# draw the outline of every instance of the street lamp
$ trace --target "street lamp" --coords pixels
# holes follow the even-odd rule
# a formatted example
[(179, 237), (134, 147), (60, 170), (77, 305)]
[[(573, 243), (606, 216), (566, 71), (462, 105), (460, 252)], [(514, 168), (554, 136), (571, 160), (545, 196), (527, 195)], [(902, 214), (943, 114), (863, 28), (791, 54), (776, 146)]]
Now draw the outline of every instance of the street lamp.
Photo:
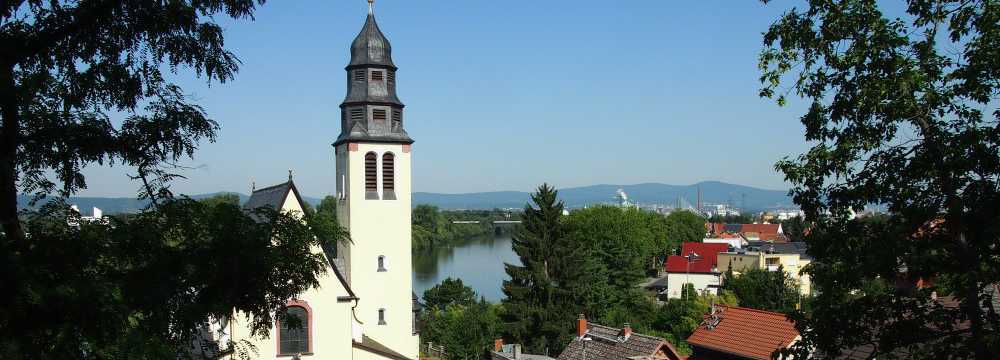
[(698, 261), (702, 259), (702, 257), (693, 251), (691, 251), (684, 257), (686, 260), (686, 281), (682, 288), (682, 294), (684, 295), (684, 299), (687, 300), (687, 295), (685, 291), (686, 289), (686, 285), (690, 283), (689, 279), (690, 267), (691, 262)]

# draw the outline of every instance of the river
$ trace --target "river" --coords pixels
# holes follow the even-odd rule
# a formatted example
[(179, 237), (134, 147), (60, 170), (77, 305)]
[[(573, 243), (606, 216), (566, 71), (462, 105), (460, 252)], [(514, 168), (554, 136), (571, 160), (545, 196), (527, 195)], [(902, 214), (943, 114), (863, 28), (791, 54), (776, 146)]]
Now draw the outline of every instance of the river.
[(442, 247), (413, 253), (413, 289), (419, 297), (423, 292), (449, 277), (462, 279), (463, 283), (491, 302), (497, 302), (504, 297), (501, 289), (503, 281), (509, 278), (504, 270), (504, 263), (520, 264), (518, 257), (512, 250), (510, 234), (505, 233), (500, 235), (476, 237), (456, 246)]

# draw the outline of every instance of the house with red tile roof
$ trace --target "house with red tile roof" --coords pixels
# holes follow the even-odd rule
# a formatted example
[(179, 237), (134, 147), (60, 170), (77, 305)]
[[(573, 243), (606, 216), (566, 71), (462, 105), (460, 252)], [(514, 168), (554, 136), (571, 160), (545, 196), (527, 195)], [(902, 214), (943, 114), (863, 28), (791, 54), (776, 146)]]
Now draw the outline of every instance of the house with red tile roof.
[(689, 358), (690, 360), (727, 358), (768, 360), (775, 351), (787, 348), (802, 338), (786, 315), (774, 312), (740, 307), (716, 306), (687, 340), (693, 351)]
[(706, 292), (717, 294), (718, 289), (721, 285), (721, 273), (718, 268), (718, 253), (729, 251), (729, 245), (725, 243), (698, 243), (691, 242), (683, 244), (680, 255), (672, 255), (668, 257), (665, 266), (667, 282), (667, 298), (681, 298), (684, 284), (691, 283), (700, 294)]

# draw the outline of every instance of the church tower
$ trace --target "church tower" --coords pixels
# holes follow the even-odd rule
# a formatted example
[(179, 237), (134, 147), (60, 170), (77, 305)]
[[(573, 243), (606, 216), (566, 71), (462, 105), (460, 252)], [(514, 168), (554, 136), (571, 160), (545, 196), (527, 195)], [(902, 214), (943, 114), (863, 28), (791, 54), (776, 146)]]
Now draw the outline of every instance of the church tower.
[(396, 95), (396, 67), (392, 60), (390, 42), (377, 26), (370, 0), (367, 21), (351, 45), (351, 59), (346, 67), (347, 95), (341, 106), (341, 133), (333, 144), (336, 152), (336, 174), (339, 222), (350, 232), (352, 242), (338, 245), (338, 256), (344, 264), (347, 280), (359, 299), (354, 314), (361, 323), (366, 337), (410, 358), (416, 358), (419, 353), (412, 296), (411, 261), (411, 145), (413, 141), (404, 130), (403, 105)]

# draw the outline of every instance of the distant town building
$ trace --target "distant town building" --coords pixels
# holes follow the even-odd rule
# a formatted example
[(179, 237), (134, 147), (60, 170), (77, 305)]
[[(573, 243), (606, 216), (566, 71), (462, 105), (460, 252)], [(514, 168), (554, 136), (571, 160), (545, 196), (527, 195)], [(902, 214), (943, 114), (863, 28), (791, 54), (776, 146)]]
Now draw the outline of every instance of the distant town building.
[(769, 243), (758, 241), (753, 241), (744, 249), (737, 249), (733, 251), (722, 252), (718, 254), (719, 270), (724, 273), (730, 269), (736, 275), (751, 269), (763, 269), (769, 271), (776, 271), (780, 268), (792, 279), (798, 283), (800, 294), (807, 295), (811, 293), (811, 283), (809, 275), (800, 273), (802, 269), (813, 260), (806, 252), (807, 247), (804, 242), (778, 243)]
[(89, 223), (98, 222), (106, 224), (109, 222), (109, 219), (103, 215), (103, 211), (97, 207), (93, 207), (92, 210), (91, 215), (83, 215), (78, 206), (74, 204), (69, 207), (78, 214), (82, 215), (79, 217), (80, 221)]
[(781, 224), (759, 223), (761, 224), (727, 224), (706, 222), (706, 230), (709, 238), (724, 238), (731, 235), (739, 235), (748, 241), (788, 242), (788, 238), (785, 235)]
[(728, 204), (703, 204), (699, 210), (708, 217), (719, 216), (719, 217), (734, 216), (738, 216), (742, 213), (737, 209)]

